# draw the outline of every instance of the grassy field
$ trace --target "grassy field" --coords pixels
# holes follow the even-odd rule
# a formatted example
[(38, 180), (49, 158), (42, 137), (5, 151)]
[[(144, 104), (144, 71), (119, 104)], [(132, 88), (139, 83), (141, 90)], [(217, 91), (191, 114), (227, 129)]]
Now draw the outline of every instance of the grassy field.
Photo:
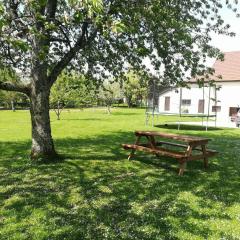
[(0, 111), (0, 240), (45, 239), (53, 240), (110, 239), (126, 240), (137, 239), (167, 239), (220, 239), (233, 240), (240, 239), (240, 130), (219, 129), (206, 132), (196, 127), (184, 127), (179, 133), (198, 135), (212, 138), (210, 147), (221, 152), (218, 156), (211, 159), (209, 168), (206, 172), (201, 161), (189, 162), (186, 173), (181, 178), (177, 174), (178, 165), (175, 159), (157, 158), (151, 155), (140, 153), (131, 161), (126, 160), (128, 154), (120, 148), (120, 143), (132, 143), (134, 139), (133, 131), (137, 129), (151, 129), (170, 132), (177, 132), (176, 127), (160, 125), (163, 121), (173, 119), (160, 117), (158, 126), (153, 128), (144, 126), (144, 110), (115, 109), (111, 115), (107, 115), (103, 110), (90, 110), (80, 111), (67, 111), (63, 112), (61, 121), (57, 121), (55, 115), (51, 112), (53, 135), (58, 152), (66, 156), (66, 161), (54, 164), (44, 164), (38, 165), (31, 163), (28, 158), (30, 147), (30, 120), (28, 111)]

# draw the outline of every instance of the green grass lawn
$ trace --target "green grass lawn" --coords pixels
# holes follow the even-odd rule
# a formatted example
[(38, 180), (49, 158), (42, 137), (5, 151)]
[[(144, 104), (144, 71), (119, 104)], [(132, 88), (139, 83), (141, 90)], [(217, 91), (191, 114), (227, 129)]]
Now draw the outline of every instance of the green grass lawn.
[(210, 159), (209, 169), (205, 172), (202, 161), (190, 162), (184, 175), (180, 178), (177, 174), (178, 165), (176, 160), (165, 158), (159, 159), (152, 155), (138, 153), (132, 161), (127, 160), (127, 152), (121, 149), (121, 143), (132, 143), (134, 139), (133, 131), (139, 129), (151, 129), (177, 133), (176, 127), (160, 125), (162, 121), (171, 120), (171, 117), (160, 117), (158, 127), (151, 128), (144, 125), (144, 110), (114, 109), (112, 115), (107, 115), (104, 111), (88, 109), (83, 111), (67, 111), (63, 112), (61, 121), (57, 121), (55, 114), (51, 113), (53, 135), (58, 152), (66, 156), (66, 161), (54, 164), (32, 164), (28, 158), (30, 147), (30, 121), (28, 111), (0, 111), (0, 239), (6, 240), (39, 239), (59, 240), (104, 239), (151, 239), (221, 239), (231, 240), (240, 239), (240, 129), (219, 129), (206, 132), (200, 128), (194, 127), (183, 127), (179, 133), (190, 134), (213, 138), (209, 146), (221, 152), (217, 157)]

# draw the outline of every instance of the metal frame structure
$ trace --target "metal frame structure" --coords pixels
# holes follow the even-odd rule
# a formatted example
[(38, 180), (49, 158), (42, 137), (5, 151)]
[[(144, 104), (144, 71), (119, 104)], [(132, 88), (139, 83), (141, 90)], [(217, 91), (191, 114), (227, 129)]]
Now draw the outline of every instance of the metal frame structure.
[[(212, 87), (209, 83), (208, 88), (209, 86), (208, 96), (208, 103), (207, 114), (203, 113), (196, 114), (186, 113), (182, 113), (182, 87), (180, 87), (179, 109), (179, 113), (173, 113), (159, 112), (159, 101), (157, 104), (155, 103), (156, 93), (156, 83), (154, 80), (152, 90), (154, 91), (150, 94), (147, 95), (152, 97), (150, 99), (148, 98), (146, 109), (146, 114), (145, 112), (146, 117), (145, 121), (147, 126), (149, 123), (151, 117), (151, 121), (153, 127), (155, 122), (154, 120), (156, 116), (158, 120), (158, 116), (164, 115), (173, 116), (177, 116), (179, 117), (178, 126), (178, 130), (180, 130), (181, 123), (182, 123), (181, 119), (185, 117), (201, 117), (202, 119), (202, 127), (204, 124), (204, 118), (206, 118), (206, 123), (205, 128), (206, 132), (208, 129), (208, 125), (210, 118), (214, 118), (215, 123), (215, 127), (216, 127), (217, 117), (217, 112), (214, 114), (210, 114), (211, 96), (211, 87)], [(205, 104), (205, 86), (202, 87), (203, 91), (203, 98)], [(215, 106), (217, 103), (217, 99), (216, 86), (215, 89)], [(159, 92), (157, 96), (159, 98), (160, 95), (164, 93), (165, 92)], [(168, 90), (175, 89), (169, 87)]]

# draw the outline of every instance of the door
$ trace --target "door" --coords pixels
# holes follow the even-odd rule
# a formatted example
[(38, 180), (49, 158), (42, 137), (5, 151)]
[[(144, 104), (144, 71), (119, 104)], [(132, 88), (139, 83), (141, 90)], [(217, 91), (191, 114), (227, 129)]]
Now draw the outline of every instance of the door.
[(205, 101), (206, 100), (200, 99), (198, 103), (198, 113), (204, 113), (204, 109)]
[(165, 111), (169, 111), (170, 109), (170, 97), (165, 97), (165, 104), (164, 109)]

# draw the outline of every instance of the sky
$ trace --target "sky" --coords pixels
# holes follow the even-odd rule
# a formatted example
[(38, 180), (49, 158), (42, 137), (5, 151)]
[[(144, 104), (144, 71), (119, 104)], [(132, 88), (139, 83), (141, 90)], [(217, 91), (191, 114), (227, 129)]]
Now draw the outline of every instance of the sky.
[[(230, 27), (230, 32), (234, 32), (237, 36), (233, 37), (223, 35), (213, 34), (211, 36), (212, 38), (211, 45), (218, 48), (223, 52), (238, 51), (240, 51), (240, 18), (237, 18), (233, 11), (229, 9), (225, 6), (221, 11), (221, 15), (226, 24), (230, 24), (231, 28)], [(149, 59), (145, 59), (144, 62), (145, 64), (150, 70), (154, 75), (155, 72), (152, 67), (149, 60)], [(212, 59), (208, 58), (206, 64), (208, 66), (212, 67), (216, 59)], [(240, 11), (240, 0), (237, 7), (239, 13)], [(222, 0), (223, 6), (226, 0)]]
[[(221, 35), (213, 34), (212, 37), (212, 45), (218, 47), (221, 51), (225, 52), (234, 51), (240, 51), (240, 18), (237, 18), (233, 12), (225, 7), (222, 11), (222, 16), (226, 23), (229, 23), (231, 26), (231, 31), (235, 32), (236, 33), (236, 37), (230, 37)], [(238, 4), (239, 12), (240, 10), (240, 1)], [(225, 0), (223, 0), (224, 3)]]

